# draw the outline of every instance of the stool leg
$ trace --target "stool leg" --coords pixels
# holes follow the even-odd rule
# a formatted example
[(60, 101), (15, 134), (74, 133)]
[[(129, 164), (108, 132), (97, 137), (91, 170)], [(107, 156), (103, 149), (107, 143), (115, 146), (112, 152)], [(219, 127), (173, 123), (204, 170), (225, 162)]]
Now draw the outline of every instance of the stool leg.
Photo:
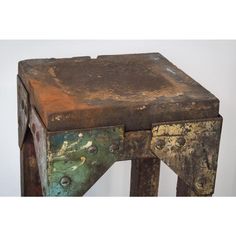
[[(201, 196), (203, 195), (198, 195), (187, 185), (178, 177), (177, 185), (176, 194), (177, 197), (188, 197)], [(205, 195), (209, 197), (213, 195)]]
[(158, 194), (159, 179), (160, 165), (160, 160), (157, 158), (151, 158), (149, 159), (136, 159), (132, 160), (131, 177), (130, 196), (157, 196)]
[(191, 190), (192, 189), (187, 186), (189, 185), (187, 185), (178, 177), (177, 183), (176, 196), (179, 197), (195, 196), (198, 196)]
[(24, 196), (42, 196), (42, 193), (40, 181), (36, 157), (32, 135), (29, 129), (28, 129), (26, 133), (26, 136), (22, 147), (20, 153), (21, 173), (21, 195)]

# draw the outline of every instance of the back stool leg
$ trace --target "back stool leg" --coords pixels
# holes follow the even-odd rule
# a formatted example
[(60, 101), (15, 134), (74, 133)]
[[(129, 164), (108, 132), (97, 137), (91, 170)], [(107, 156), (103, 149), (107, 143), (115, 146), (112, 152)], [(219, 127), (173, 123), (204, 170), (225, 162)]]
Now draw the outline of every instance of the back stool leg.
[(148, 159), (136, 159), (132, 160), (131, 177), (130, 197), (131, 196), (157, 196), (158, 194), (159, 178), (160, 164), (160, 160), (157, 158), (150, 158)]

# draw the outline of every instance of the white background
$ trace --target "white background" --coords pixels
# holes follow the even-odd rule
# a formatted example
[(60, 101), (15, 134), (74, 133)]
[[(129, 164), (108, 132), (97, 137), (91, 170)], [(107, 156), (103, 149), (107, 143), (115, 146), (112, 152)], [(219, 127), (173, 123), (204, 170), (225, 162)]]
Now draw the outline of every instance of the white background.
[[(118, 0), (69, 0), (65, 1), (47, 0), (9, 0), (0, 2), (0, 39), (7, 39), (236, 39), (235, 15), (236, 4), (235, 0), (200, 0), (196, 1), (182, 0)], [(31, 235), (40, 236), (45, 234), (58, 235), (73, 234), (77, 233), (85, 235), (154, 235), (158, 234), (163, 235), (236, 235), (235, 221), (236, 203), (235, 198), (141, 198), (38, 198), (0, 197), (0, 209), (1, 235)], [(234, 120), (235, 115), (234, 102), (234, 79), (235, 69), (234, 50), (235, 46), (219, 47), (207, 44), (200, 49), (212, 52), (204, 54), (196, 64), (185, 62), (194, 66), (200, 63), (195, 73), (199, 73), (202, 67), (209, 68), (212, 73), (217, 70), (213, 77), (212, 76), (205, 78), (205, 73), (195, 77), (198, 81), (202, 79), (205, 84), (210, 77), (212, 87), (207, 89), (217, 88), (217, 96), (221, 95), (224, 99), (221, 109), (225, 119), (221, 147), (221, 151), (220, 160), (226, 164), (221, 164), (221, 186), (226, 189), (228, 193), (233, 192), (235, 187), (233, 183), (235, 178), (234, 170), (235, 166), (233, 153), (235, 153), (233, 135), (235, 131)], [(9, 145), (10, 139), (16, 134), (10, 136), (6, 131), (5, 126), (0, 123), (1, 138), (6, 136), (7, 140), (1, 147), (1, 161), (6, 152), (6, 146), (11, 148), (11, 155), (5, 156), (0, 171), (5, 170), (1, 178), (1, 191), (5, 190), (5, 184), (9, 185), (7, 178), (18, 176), (11, 163), (16, 163), (13, 153), (13, 145)], [(203, 55), (193, 47), (184, 45), (178, 49), (170, 42), (171, 51), (182, 50), (183, 56), (190, 56), (192, 50), (197, 55)], [(7, 71), (4, 67), (9, 58), (4, 57), (4, 61), (0, 63), (1, 83), (4, 77), (3, 69)], [(14, 64), (14, 68), (10, 67), (8, 71), (11, 75), (10, 82), (15, 74), (16, 68)], [(16, 121), (16, 113), (11, 117), (11, 127)], [(51, 47), (57, 54), (62, 46)], [(21, 55), (30, 53), (29, 50), (21, 49)], [(138, 47), (131, 42), (127, 50)], [(10, 188), (18, 191), (18, 183)], [(5, 49), (9, 55), (14, 47)], [(167, 47), (162, 47), (158, 44), (162, 51), (167, 51)], [(10, 119), (0, 116), (1, 121)], [(75, 54), (74, 48), (69, 54)], [(139, 45), (138, 51), (144, 50)], [(207, 55), (208, 60), (202, 60)], [(221, 54), (221, 59), (215, 54)], [(3, 88), (6, 93), (10, 90)], [(13, 102), (8, 106), (14, 106), (14, 101)], [(51, 51), (47, 52), (51, 58)], [(189, 48), (189, 53), (184, 49)], [(66, 54), (70, 51), (63, 50)], [(174, 61), (180, 60), (179, 56)], [(217, 188), (220, 186), (217, 180)], [(11, 107), (7, 109), (13, 111)], [(67, 45), (68, 50), (71, 46)]]
[[(236, 127), (235, 123), (236, 117), (236, 95), (235, 91), (236, 87), (236, 41), (173, 41), (175, 40), (167, 41), (162, 40), (152, 41), (131, 40), (117, 41), (113, 40), (109, 41), (23, 41), (0, 41), (0, 73), (1, 77), (0, 84), (0, 146), (1, 150), (0, 161), (0, 195), (5, 196), (20, 196), (20, 184), (19, 153), (17, 142), (17, 127), (16, 84), (17, 62), (24, 59), (33, 58), (88, 56), (96, 57), (97, 55), (108, 54), (138, 53), (147, 52), (160, 52), (172, 62), (209, 90), (220, 99), (220, 113), (224, 119), (220, 149), (215, 194), (215, 196), (236, 196), (236, 147), (234, 143)], [(86, 195), (89, 196), (129, 196), (130, 162), (119, 162), (114, 165), (96, 184)], [(174, 196), (175, 192), (176, 176), (166, 167), (162, 164), (159, 196)]]

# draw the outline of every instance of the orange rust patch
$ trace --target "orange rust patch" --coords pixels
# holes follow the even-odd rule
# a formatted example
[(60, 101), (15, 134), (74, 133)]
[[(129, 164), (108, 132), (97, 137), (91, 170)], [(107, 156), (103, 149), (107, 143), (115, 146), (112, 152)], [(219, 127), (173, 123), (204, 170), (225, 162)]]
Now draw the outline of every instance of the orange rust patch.
[(48, 114), (67, 112), (65, 111), (79, 110), (90, 109), (95, 107), (88, 104), (79, 102), (78, 102), (75, 97), (76, 96), (69, 95), (66, 93), (60, 88), (47, 84), (40, 82), (42, 81), (36, 80), (29, 80), (29, 85), (32, 89), (33, 93), (34, 101), (37, 105), (37, 107), (42, 113), (42, 117), (46, 122)]

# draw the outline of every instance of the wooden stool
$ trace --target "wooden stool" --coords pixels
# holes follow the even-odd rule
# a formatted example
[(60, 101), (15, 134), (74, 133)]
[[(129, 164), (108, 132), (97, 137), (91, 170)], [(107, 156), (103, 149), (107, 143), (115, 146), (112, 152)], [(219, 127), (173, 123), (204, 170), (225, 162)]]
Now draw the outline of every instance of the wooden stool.
[(82, 57), (66, 59), (33, 59), (19, 62), (18, 75), (18, 106), (19, 146), (21, 150), (21, 172), (22, 196), (81, 196), (104, 174), (115, 161), (132, 160), (130, 196), (156, 196), (158, 191), (160, 160), (164, 161), (178, 176), (177, 189), (177, 196), (211, 196), (214, 191), (222, 119), (219, 113), (219, 100), (213, 95), (158, 53), (100, 56), (96, 60), (89, 57)]

